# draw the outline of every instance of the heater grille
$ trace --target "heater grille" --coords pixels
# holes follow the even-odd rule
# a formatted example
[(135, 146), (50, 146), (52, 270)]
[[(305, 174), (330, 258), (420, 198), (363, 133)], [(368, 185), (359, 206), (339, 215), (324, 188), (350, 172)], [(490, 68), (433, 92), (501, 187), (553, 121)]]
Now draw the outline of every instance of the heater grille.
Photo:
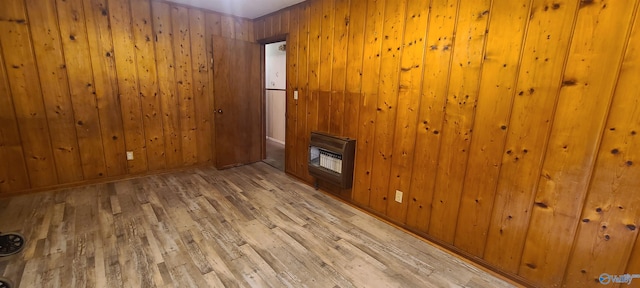
[(309, 173), (317, 179), (325, 181), (339, 186), (339, 187), (347, 189), (352, 187), (353, 177), (353, 171), (355, 151), (355, 140), (313, 131), (311, 134), (309, 150)]

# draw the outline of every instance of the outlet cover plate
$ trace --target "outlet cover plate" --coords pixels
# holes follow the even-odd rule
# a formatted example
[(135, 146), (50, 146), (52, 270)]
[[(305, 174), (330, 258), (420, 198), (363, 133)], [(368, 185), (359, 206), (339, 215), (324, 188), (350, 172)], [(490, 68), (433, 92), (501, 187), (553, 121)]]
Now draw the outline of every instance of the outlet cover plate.
[(399, 190), (396, 190), (395, 199), (396, 202), (401, 203), (402, 203), (403, 197), (403, 192)]

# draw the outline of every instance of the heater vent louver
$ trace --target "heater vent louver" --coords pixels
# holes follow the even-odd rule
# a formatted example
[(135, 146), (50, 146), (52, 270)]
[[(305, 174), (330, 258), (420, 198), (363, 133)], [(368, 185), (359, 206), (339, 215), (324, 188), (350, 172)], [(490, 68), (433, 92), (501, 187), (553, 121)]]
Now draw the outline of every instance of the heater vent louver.
[(312, 132), (310, 137), (309, 154), (309, 173), (318, 180), (322, 180), (340, 187), (344, 189), (348, 189), (352, 187), (355, 150), (355, 140), (336, 136), (318, 132)]

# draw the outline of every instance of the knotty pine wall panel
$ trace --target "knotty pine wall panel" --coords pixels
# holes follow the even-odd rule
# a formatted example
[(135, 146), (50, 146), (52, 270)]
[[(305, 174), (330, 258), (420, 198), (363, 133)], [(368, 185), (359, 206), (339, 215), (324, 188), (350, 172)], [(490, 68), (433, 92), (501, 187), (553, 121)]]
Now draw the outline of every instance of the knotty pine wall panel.
[[(68, 147), (53, 146), (49, 132), (49, 125), (41, 87), (29, 28), (25, 3), (21, 0), (3, 1), (3, 9), (0, 9), (0, 43), (4, 60), (4, 69), (6, 73), (10, 93), (1, 95), (0, 97), (10, 97), (13, 103), (13, 107), (20, 137), (19, 143), (21, 144), (30, 182), (30, 187), (44, 187), (59, 184), (58, 170), (55, 163), (53, 149), (68, 149)], [(0, 182), (11, 182), (14, 178), (13, 173), (20, 173), (20, 171), (13, 172), (13, 163), (8, 160), (2, 162), (3, 170), (8, 171), (7, 179), (1, 179)], [(11, 116), (11, 112), (6, 116), (3, 113), (2, 117)]]
[[(93, 179), (103, 177), (107, 174), (99, 116), (90, 56), (83, 5), (82, 0), (70, 0), (66, 1), (55, 1), (58, 13), (58, 19), (65, 19), (62, 21), (58, 21), (61, 35), (65, 65), (67, 73), (76, 133), (82, 164), (84, 179)], [(62, 170), (58, 175), (63, 175)]]
[(427, 231), (429, 227), (438, 160), (446, 97), (452, 53), (453, 40), (458, 2), (454, 0), (432, 0), (424, 50), (425, 57), (420, 104), (418, 115), (417, 131), (415, 136), (416, 150), (411, 177), (412, 181), (409, 192), (406, 225), (420, 231)]
[(165, 150), (160, 99), (158, 91), (158, 79), (157, 68), (153, 38), (153, 32), (150, 2), (143, 0), (130, 0), (133, 33), (136, 52), (136, 63), (139, 82), (138, 83), (142, 109), (144, 130), (144, 137), (146, 145), (149, 170), (158, 170), (166, 168)]
[(114, 55), (114, 51), (109, 18), (104, 15), (107, 10), (107, 0), (84, 0), (84, 5), (87, 33), (91, 57), (94, 80), (94, 86), (100, 118), (101, 130), (108, 176), (114, 177), (127, 174), (127, 163), (125, 155), (126, 150), (125, 146), (124, 131), (118, 93), (118, 87)]
[[(530, 21), (524, 41), (525, 45), (520, 63), (521, 67), (515, 90), (516, 95), (508, 124), (506, 143), (502, 153), (502, 165), (499, 174), (489, 229), (487, 233), (484, 251), (484, 259), (502, 269), (516, 273), (520, 262), (520, 257), (527, 231), (533, 199), (540, 175), (540, 171), (556, 102), (558, 90), (560, 86), (578, 4), (572, 0), (557, 6), (549, 7), (547, 2), (534, 0), (529, 15), (533, 15), (535, 21)], [(504, 253), (505, 249), (515, 253)]]
[[(512, 63), (519, 63), (522, 56), (523, 37), (526, 30), (531, 1), (527, 0), (519, 1), (495, 1), (492, 8), (493, 12), (489, 24), (491, 31), (487, 36), (477, 107), (474, 117), (479, 120), (473, 122), (474, 140), (470, 143), (469, 156), (460, 205), (460, 212), (456, 229), (455, 245), (463, 250), (476, 256), (482, 257), (494, 199), (497, 182), (500, 173), (501, 161), (507, 134), (509, 119), (515, 94), (515, 85), (520, 66)], [(479, 119), (492, 119), (492, 121), (483, 121)], [(513, 27), (523, 27), (523, 29), (513, 29)]]
[(456, 35), (461, 35), (454, 39), (453, 51), (451, 67), (449, 71), (449, 81), (442, 131), (434, 191), (429, 234), (448, 243), (453, 243), (461, 196), (463, 188), (463, 181), (450, 181), (454, 179), (464, 179), (473, 125), (477, 102), (481, 71), (484, 61), (484, 53), (491, 1), (461, 1), (459, 6), (456, 27)]
[(109, 0), (108, 4), (109, 10), (107, 12), (110, 20), (113, 39), (118, 89), (118, 93), (123, 116), (123, 123), (125, 135), (125, 144), (126, 150), (133, 153), (134, 159), (127, 162), (129, 172), (140, 173), (148, 170), (147, 157), (147, 147), (145, 141), (143, 114), (141, 103), (141, 98), (139, 92), (136, 62), (136, 51), (132, 32), (131, 13), (128, 0)]
[(181, 130), (182, 140), (183, 162), (189, 164), (193, 164), (197, 162), (197, 141), (195, 113), (195, 100), (193, 96), (193, 84), (190, 42), (189, 9), (185, 7), (173, 7), (171, 10), (171, 15), (173, 27), (173, 49), (175, 58), (177, 94), (180, 117)]
[(343, 135), (344, 118), (345, 94), (347, 54), (349, 20), (349, 1), (341, 1), (335, 4), (334, 26), (333, 33), (332, 70), (331, 79), (330, 112), (329, 133), (337, 135)]
[[(402, 191), (410, 191), (414, 156), (416, 143), (415, 139), (422, 88), (420, 84), (422, 81), (424, 69), (424, 57), (425, 39), (429, 15), (427, 11), (429, 3), (421, 0), (408, 0), (407, 5), (407, 21), (403, 39), (403, 50), (401, 58), (398, 92), (397, 114), (395, 126), (392, 155), (399, 155), (392, 158), (389, 182), (390, 187), (396, 187), (395, 189)], [(395, 221), (404, 222), (407, 216), (408, 200), (401, 203), (394, 201), (387, 201), (387, 216)], [(407, 195), (409, 200), (411, 195)]]
[[(222, 23), (229, 23), (227, 35), (249, 41), (254, 39), (253, 21), (246, 19), (160, 1), (138, 0), (12, 0), (3, 2), (0, 14), (1, 73), (0, 82), (0, 114), (0, 195), (14, 194), (34, 189), (80, 184), (85, 182), (194, 165), (209, 164), (214, 161), (212, 115), (213, 95), (211, 63), (212, 35), (222, 35)], [(126, 161), (126, 151), (134, 151), (134, 161)]]
[(182, 153), (182, 139), (180, 127), (180, 114), (178, 110), (178, 102), (176, 86), (176, 77), (174, 56), (173, 49), (173, 42), (171, 16), (171, 8), (169, 4), (160, 2), (152, 2), (152, 6), (154, 37), (159, 89), (159, 93), (161, 101), (162, 119), (165, 148), (165, 159), (167, 167), (173, 168), (181, 166), (183, 162)]
[[(4, 165), (0, 166), (0, 188), (4, 191), (15, 191), (25, 189), (29, 187), (29, 183), (28, 174), (19, 132), (17, 119), (13, 107), (13, 102), (11, 97), (0, 97), (0, 158), (12, 164), (11, 167)], [(4, 67), (0, 71), (0, 95), (11, 95), (10, 88), (5, 69), (3, 57), (0, 57), (0, 67)]]
[[(289, 53), (286, 53), (286, 71), (287, 75), (286, 88), (287, 98), (292, 99), (294, 90), (296, 90), (298, 81), (298, 65), (299, 33), (291, 33), (287, 39), (286, 48)], [(285, 151), (296, 151), (297, 145), (297, 140), (298, 112), (297, 101), (286, 101), (286, 108), (285, 131), (289, 131), (289, 133), (285, 133)], [(285, 155), (285, 170), (290, 171), (295, 174), (297, 170), (297, 157), (299, 153), (290, 153)], [(294, 28), (299, 26), (299, 13), (298, 9), (293, 9), (289, 12), (291, 24)]]
[[(328, 133), (330, 129), (330, 125), (332, 116), (331, 97), (331, 83), (333, 71), (333, 62), (331, 66), (320, 65), (317, 71), (319, 78), (319, 82), (318, 109), (318, 126), (317, 130)], [(334, 46), (333, 35), (336, 28), (333, 21), (335, 13), (333, 0), (322, 0), (320, 36), (319, 63), (331, 63), (333, 59), (333, 52)], [(282, 23), (282, 19), (280, 19), (279, 23)], [(320, 115), (326, 115), (321, 118)]]
[[(601, 270), (613, 274), (635, 273), (638, 260), (638, 254), (630, 254), (632, 249), (639, 250), (636, 240), (638, 232), (638, 210), (629, 207), (638, 207), (640, 203), (636, 193), (640, 183), (640, 168), (638, 164), (640, 144), (638, 129), (640, 122), (640, 93), (634, 83), (640, 73), (640, 18), (636, 16), (631, 37), (626, 50), (608, 117), (592, 176), (592, 183), (588, 188), (587, 195), (574, 241), (574, 251), (593, 250), (591, 254), (574, 254), (569, 263), (566, 282), (568, 286), (585, 286), (593, 281)], [(629, 260), (629, 268), (625, 269)]]
[[(296, 168), (299, 173), (297, 174), (307, 181), (312, 181), (312, 177), (307, 173), (304, 172), (308, 170), (308, 150), (305, 146), (309, 141), (310, 135), (307, 128), (308, 118), (309, 101), (308, 100), (310, 96), (308, 86), (309, 64), (308, 60), (309, 50), (309, 32), (310, 9), (309, 5), (302, 5), (295, 8), (298, 15), (298, 19), (299, 27), (289, 27), (298, 31), (298, 58), (297, 62), (298, 72), (297, 82), (295, 86), (298, 91), (297, 112), (298, 117), (296, 125), (296, 137), (297, 137), (295, 154), (297, 159)], [(254, 29), (260, 29), (259, 26), (256, 26), (254, 21)], [(290, 133), (288, 129), (286, 134)]]
[(210, 112), (213, 111), (212, 98), (207, 96), (209, 95), (209, 65), (207, 59), (207, 44), (205, 36), (206, 32), (205, 17), (205, 13), (197, 10), (190, 10), (190, 27), (191, 35), (190, 39), (192, 52), (193, 86), (194, 99), (201, 99), (196, 106), (195, 113), (196, 126), (199, 127), (199, 132), (204, 136), (198, 136), (196, 142), (198, 154), (198, 163), (212, 163), (212, 137), (205, 137), (212, 134), (211, 129), (213, 121), (213, 114)]
[(373, 151), (375, 127), (375, 117), (378, 92), (378, 81), (380, 77), (380, 55), (382, 47), (382, 38), (383, 20), (385, 5), (385, 1), (367, 1), (366, 18), (365, 22), (364, 41), (361, 87), (360, 107), (357, 121), (358, 131), (357, 139), (363, 139), (357, 143), (355, 161), (353, 191), (352, 196), (354, 201), (359, 204), (365, 206), (369, 206), (371, 187), (371, 177), (373, 162)]
[[(457, 1), (311, 0), (253, 21), (256, 41), (287, 34), (295, 48), (288, 50), (288, 88), (299, 92), (299, 100), (293, 100), (292, 90), (287, 93), (287, 135), (297, 143), (287, 145), (287, 172), (312, 183), (313, 179), (307, 172), (308, 134), (317, 129), (357, 139), (355, 177), (350, 201), (374, 213), (506, 275), (530, 285), (543, 287), (576, 286), (596, 286), (599, 273), (635, 273), (640, 261), (634, 260), (640, 252), (637, 226), (640, 219), (637, 190), (640, 171), (636, 169), (635, 137), (640, 130), (638, 94), (632, 79), (637, 76), (638, 1), (581, 1), (511, 0)], [(405, 192), (402, 203), (393, 202), (396, 189)], [(333, 119), (343, 118), (340, 127)]]
[(404, 26), (406, 14), (406, 1), (387, 0), (385, 6), (383, 26), (381, 44), (382, 48), (380, 54), (380, 70), (377, 90), (378, 94), (375, 112), (375, 127), (373, 135), (373, 159), (371, 171), (370, 196), (369, 206), (376, 211), (386, 214), (387, 203), (390, 195), (388, 191), (389, 183), (391, 156), (394, 142), (387, 139), (393, 139), (397, 109), (398, 96), (400, 56), (402, 52), (402, 44), (404, 33)]
[[(558, 100), (553, 120), (553, 125), (546, 149), (544, 162), (531, 213), (531, 218), (520, 265), (519, 274), (530, 279), (534, 279), (537, 284), (557, 283), (562, 280), (569, 257), (590, 181), (607, 119), (610, 112), (611, 102), (629, 37), (638, 1), (605, 1), (607, 2), (584, 5), (579, 9), (563, 79), (563, 85), (558, 93)], [(554, 247), (553, 253), (541, 253), (540, 247)], [(614, 237), (621, 237), (623, 230)]]
[(41, 85), (48, 88), (42, 90), (44, 103), (47, 110), (47, 117), (52, 145), (58, 149), (52, 150), (60, 183), (65, 183), (83, 180), (83, 171), (78, 144), (74, 111), (71, 97), (60, 32), (58, 28), (58, 19), (55, 1), (39, 1), (31, 0), (26, 2), (30, 26)]
[[(344, 134), (355, 139), (358, 132), (358, 125), (350, 125), (358, 120), (359, 101), (359, 97), (362, 87), (363, 63), (363, 56), (365, 36), (365, 27), (366, 13), (355, 13), (354, 11), (367, 11), (367, 1), (350, 1), (349, 11), (346, 12), (348, 16), (344, 20), (348, 34), (345, 36), (349, 39), (346, 48), (346, 54), (345, 89), (349, 95), (345, 100), (345, 111), (350, 111), (345, 114), (343, 128)], [(298, 73), (303, 73), (300, 68)], [(351, 93), (355, 96), (351, 98)]]

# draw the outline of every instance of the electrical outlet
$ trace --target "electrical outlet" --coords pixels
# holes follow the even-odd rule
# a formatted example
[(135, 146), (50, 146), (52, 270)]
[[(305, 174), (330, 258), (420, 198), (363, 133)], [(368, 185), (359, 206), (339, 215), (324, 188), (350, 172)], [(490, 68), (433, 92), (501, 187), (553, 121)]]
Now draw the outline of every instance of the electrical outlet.
[(133, 151), (127, 151), (126, 154), (127, 160), (134, 160), (134, 158)]
[(399, 190), (396, 190), (395, 199), (396, 202), (401, 203), (402, 203), (403, 197), (403, 192)]
[(296, 90), (294, 90), (293, 94), (294, 100), (298, 100), (298, 91)]

